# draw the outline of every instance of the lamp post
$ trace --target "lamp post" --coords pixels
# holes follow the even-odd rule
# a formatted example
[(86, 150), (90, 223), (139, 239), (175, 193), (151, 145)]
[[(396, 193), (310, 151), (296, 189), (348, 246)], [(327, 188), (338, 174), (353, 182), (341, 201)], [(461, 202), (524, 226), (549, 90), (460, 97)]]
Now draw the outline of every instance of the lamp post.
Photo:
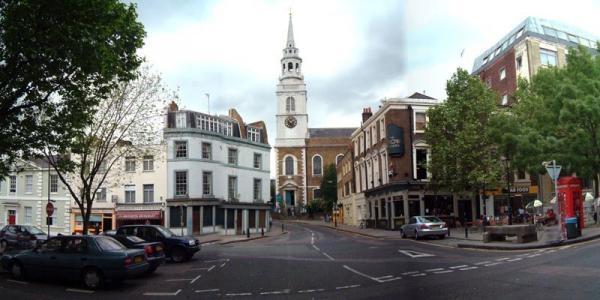
[(510, 158), (511, 157), (507, 156), (502, 159), (503, 163), (504, 162), (506, 173), (507, 186), (508, 206), (508, 225), (512, 225), (512, 205), (510, 187), (510, 162)]

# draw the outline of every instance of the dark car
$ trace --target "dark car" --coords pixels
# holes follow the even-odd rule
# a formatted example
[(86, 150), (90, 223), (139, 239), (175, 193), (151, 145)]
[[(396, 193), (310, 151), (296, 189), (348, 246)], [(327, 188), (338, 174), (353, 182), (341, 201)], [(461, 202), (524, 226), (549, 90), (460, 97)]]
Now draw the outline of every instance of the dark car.
[(9, 249), (28, 249), (33, 248), (47, 239), (47, 234), (37, 227), (29, 225), (6, 225), (0, 232), (0, 253), (4, 253)]
[(188, 236), (178, 236), (169, 230), (169, 229), (159, 225), (128, 225), (118, 228), (117, 235), (133, 235), (150, 242), (161, 242), (164, 246), (166, 256), (171, 258), (175, 262), (180, 262), (191, 259), (195, 253), (200, 250), (200, 245), (198, 240)]
[(130, 249), (141, 249), (145, 251), (148, 263), (151, 264), (147, 272), (149, 274), (154, 272), (159, 266), (165, 262), (165, 253), (163, 244), (160, 242), (148, 242), (136, 236), (130, 235), (109, 235), (114, 238), (125, 246)]
[(3, 256), (1, 262), (4, 269), (9, 271), (15, 279), (20, 280), (28, 277), (51, 278), (59, 277), (66, 280), (80, 280), (87, 288), (94, 289), (101, 287), (106, 281), (119, 282), (127, 278), (137, 276), (147, 271), (149, 267), (144, 251), (137, 249), (129, 249), (113, 238), (105, 236), (58, 236), (51, 238), (46, 242), (33, 249), (10, 254)]

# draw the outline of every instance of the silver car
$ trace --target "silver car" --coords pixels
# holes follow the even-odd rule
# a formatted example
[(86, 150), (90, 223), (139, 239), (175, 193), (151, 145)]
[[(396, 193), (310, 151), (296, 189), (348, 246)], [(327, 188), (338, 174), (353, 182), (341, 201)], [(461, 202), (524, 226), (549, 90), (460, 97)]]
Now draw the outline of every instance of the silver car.
[(409, 223), (402, 226), (401, 229), (401, 234), (403, 238), (409, 237), (413, 237), (417, 239), (428, 236), (437, 236), (443, 239), (448, 235), (448, 229), (445, 222), (437, 217), (433, 216), (414, 216), (409, 219)]

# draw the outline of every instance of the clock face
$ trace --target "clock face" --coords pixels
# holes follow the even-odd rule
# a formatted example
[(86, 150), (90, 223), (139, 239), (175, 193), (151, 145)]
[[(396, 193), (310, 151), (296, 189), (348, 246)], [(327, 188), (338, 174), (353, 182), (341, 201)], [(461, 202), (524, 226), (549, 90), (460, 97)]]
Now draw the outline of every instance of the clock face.
[(285, 119), (285, 126), (289, 128), (294, 128), (297, 124), (297, 120), (292, 116), (290, 116)]

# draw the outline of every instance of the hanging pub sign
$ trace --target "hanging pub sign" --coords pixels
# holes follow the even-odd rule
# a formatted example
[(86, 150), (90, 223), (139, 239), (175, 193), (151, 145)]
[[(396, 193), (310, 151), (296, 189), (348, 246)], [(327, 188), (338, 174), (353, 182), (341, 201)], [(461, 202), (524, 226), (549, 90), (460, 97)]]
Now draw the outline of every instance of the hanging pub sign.
[(402, 157), (404, 154), (404, 135), (403, 128), (398, 126), (394, 124), (389, 124), (387, 127), (388, 151), (388, 155), (393, 156)]

